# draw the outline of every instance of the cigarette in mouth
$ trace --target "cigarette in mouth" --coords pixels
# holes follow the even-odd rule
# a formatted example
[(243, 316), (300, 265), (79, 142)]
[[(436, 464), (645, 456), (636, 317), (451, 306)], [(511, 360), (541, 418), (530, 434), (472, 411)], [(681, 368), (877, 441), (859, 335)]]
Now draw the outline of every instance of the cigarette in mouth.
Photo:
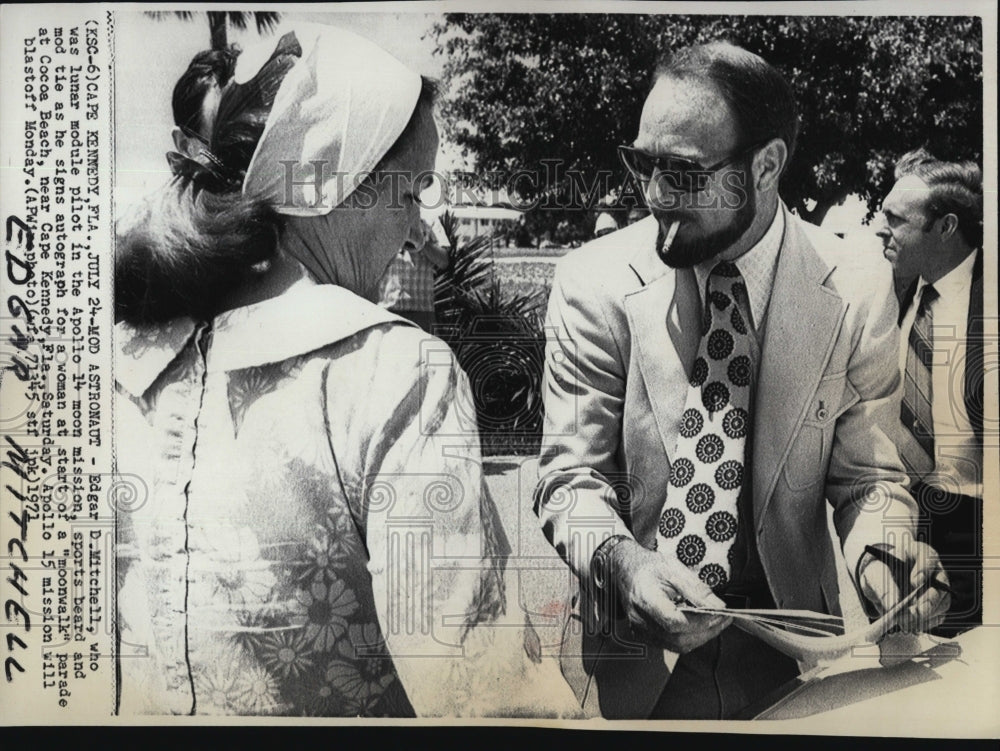
[(680, 220), (675, 220), (670, 227), (663, 243), (662, 250), (664, 253), (670, 249), (679, 228)]

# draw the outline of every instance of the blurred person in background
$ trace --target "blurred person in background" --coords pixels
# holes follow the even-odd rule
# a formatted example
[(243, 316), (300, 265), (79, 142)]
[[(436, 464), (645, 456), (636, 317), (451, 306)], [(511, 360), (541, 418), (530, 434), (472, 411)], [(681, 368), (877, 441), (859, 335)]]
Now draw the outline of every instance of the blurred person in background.
[(940, 554), (954, 591), (951, 606), (944, 622), (933, 633), (949, 637), (982, 623), (983, 487), (983, 201), (982, 172), (975, 163), (940, 161), (922, 148), (902, 156), (895, 168), (896, 183), (882, 204), (883, 223), (878, 233), (884, 244), (884, 255), (893, 265), (897, 289), (901, 290), (899, 367), (904, 379), (899, 450), (911, 480), (911, 491), (920, 508), (920, 523), (930, 543)]
[(594, 230), (594, 237), (597, 238), (615, 231), (618, 229), (617, 223), (612, 215), (607, 212), (600, 212), (596, 218)]
[(627, 223), (629, 225), (633, 224), (649, 216), (649, 210), (644, 207), (637, 207), (631, 209), (628, 214)]

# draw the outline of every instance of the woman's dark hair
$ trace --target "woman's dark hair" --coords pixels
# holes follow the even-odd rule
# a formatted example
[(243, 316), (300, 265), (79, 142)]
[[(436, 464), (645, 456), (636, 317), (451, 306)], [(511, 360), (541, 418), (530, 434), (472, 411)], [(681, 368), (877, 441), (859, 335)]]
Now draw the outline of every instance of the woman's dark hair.
[(222, 91), (214, 120), (200, 136), (207, 143), (196, 159), (171, 154), (175, 179), (164, 191), (151, 197), (116, 228), (115, 269), (115, 318), (138, 324), (159, 323), (184, 315), (204, 320), (213, 316), (226, 294), (254, 275), (253, 266), (273, 257), (281, 220), (264, 202), (245, 200), (240, 189), (245, 171), (262, 132), (280, 84), (302, 51), (292, 33), (281, 38), (275, 52), (253, 79), (241, 85), (231, 81), (236, 56), (199, 53), (175, 87), (173, 99), (175, 120), (188, 121), (195, 112), (200, 122), (204, 100), (218, 73)]
[(757, 55), (727, 42), (713, 42), (706, 44), (688, 47), (662, 57), (656, 68), (654, 81), (662, 76), (681, 80), (689, 78), (709, 83), (714, 86), (728, 105), (735, 118), (741, 149), (775, 138), (783, 140), (789, 153), (786, 163), (790, 162), (796, 146), (799, 128), (799, 117), (793, 89), (780, 72)]
[[(207, 143), (197, 160), (175, 156), (172, 165), (177, 176), (165, 192), (149, 200), (118, 226), (115, 259), (115, 318), (138, 324), (159, 323), (184, 315), (204, 320), (211, 318), (227, 295), (258, 274), (262, 263), (274, 258), (283, 219), (266, 202), (245, 197), (241, 191), (245, 174), (265, 126), (280, 85), (302, 51), (292, 31), (281, 38), (274, 53), (252, 80), (242, 84), (233, 83), (231, 74), (225, 84)], [(432, 105), (438, 88), (430, 79), (424, 79), (418, 104), (402, 134), (376, 169), (393, 160), (416, 130), (418, 109)], [(188, 111), (202, 111), (196, 96), (175, 90), (175, 100), (183, 100)], [(203, 76), (193, 74), (186, 79), (204, 95)], [(201, 65), (199, 55), (191, 63)]]
[(225, 295), (254, 275), (253, 265), (270, 259), (274, 254), (277, 217), (265, 204), (197, 188), (192, 180), (177, 178), (165, 189), (153, 194), (119, 222), (116, 232), (115, 265), (115, 319), (137, 324), (156, 323), (187, 315), (203, 321), (210, 318)]
[(188, 67), (176, 83), (172, 95), (172, 111), (175, 125), (179, 127), (189, 136), (194, 135), (207, 142), (211, 131), (212, 122), (206, 122), (204, 108), (206, 98), (210, 92), (223, 90), (233, 77), (240, 49), (234, 44), (224, 49), (200, 51), (191, 61)]

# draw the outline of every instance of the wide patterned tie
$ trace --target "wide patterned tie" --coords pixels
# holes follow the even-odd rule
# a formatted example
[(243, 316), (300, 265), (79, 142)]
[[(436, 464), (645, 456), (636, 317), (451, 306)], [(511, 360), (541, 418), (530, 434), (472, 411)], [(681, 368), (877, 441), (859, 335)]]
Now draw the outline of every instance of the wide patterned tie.
[(752, 375), (751, 349), (748, 328), (737, 301), (749, 299), (739, 271), (732, 262), (720, 262), (712, 271), (708, 284), (707, 325), (693, 366), (666, 498), (658, 528), (657, 548), (662, 554), (674, 557), (697, 573), (703, 582), (718, 592), (724, 589), (730, 578), (732, 567), (732, 552), (739, 522), (738, 501), (743, 483), (746, 439), (750, 426), (749, 406)]
[(900, 448), (900, 455), (909, 474), (922, 478), (934, 468), (934, 444), (932, 404), (933, 320), (931, 306), (939, 295), (932, 285), (925, 285), (919, 300), (913, 302), (918, 306), (912, 327), (909, 334), (905, 365), (903, 398), (901, 406), (901, 421), (912, 437), (912, 441), (904, 441)]

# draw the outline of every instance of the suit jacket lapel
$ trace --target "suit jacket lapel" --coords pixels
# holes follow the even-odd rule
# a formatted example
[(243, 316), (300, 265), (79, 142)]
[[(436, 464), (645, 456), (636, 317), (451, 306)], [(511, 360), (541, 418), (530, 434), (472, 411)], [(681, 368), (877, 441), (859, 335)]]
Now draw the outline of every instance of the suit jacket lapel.
[(809, 401), (817, 390), (844, 317), (845, 307), (836, 292), (822, 284), (833, 269), (820, 258), (792, 216), (786, 215), (786, 228), (779, 256), (771, 298), (769, 304), (755, 406), (753, 477), (755, 521), (759, 531), (792, 440), (805, 417)]
[(640, 372), (644, 381), (662, 442), (668, 458), (672, 458), (674, 449), (671, 426), (678, 422), (686, 396), (686, 389), (676, 389), (676, 383), (686, 383), (686, 372), (668, 333), (667, 320), (675, 289), (675, 273), (663, 264), (655, 252), (655, 233), (638, 249), (630, 265), (637, 278), (644, 286), (625, 297), (624, 304), (631, 331), (633, 356), (637, 358)]

